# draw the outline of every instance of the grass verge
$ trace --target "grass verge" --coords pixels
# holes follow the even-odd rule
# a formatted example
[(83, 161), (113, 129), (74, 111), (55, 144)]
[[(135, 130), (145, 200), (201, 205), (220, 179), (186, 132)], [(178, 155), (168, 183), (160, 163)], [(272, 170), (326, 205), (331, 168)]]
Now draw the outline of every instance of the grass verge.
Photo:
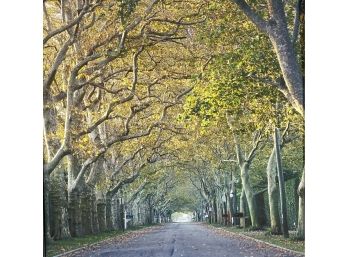
[(51, 257), (60, 254), (89, 245), (95, 243), (100, 242), (104, 240), (122, 235), (130, 232), (131, 231), (140, 230), (147, 227), (154, 226), (152, 225), (146, 225), (144, 226), (134, 226), (127, 229), (126, 231), (118, 230), (107, 232), (105, 232), (93, 235), (88, 235), (80, 237), (73, 237), (73, 238), (54, 241), (48, 243), (46, 247), (46, 256)]
[(295, 231), (289, 231), (290, 236), (287, 239), (283, 237), (283, 235), (271, 235), (268, 229), (249, 231), (247, 229), (234, 227), (226, 227), (219, 224), (209, 224), (212, 226), (216, 227), (238, 234), (244, 235), (253, 238), (275, 245), (291, 250), (303, 253), (305, 252), (305, 241), (300, 241), (295, 238)]

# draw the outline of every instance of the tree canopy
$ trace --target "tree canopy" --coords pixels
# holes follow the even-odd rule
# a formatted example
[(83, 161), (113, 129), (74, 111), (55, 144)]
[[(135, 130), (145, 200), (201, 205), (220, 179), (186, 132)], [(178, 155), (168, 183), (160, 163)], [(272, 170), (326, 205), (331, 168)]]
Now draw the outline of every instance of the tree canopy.
[[(269, 182), (266, 170), (273, 147), (273, 135), (275, 126), (283, 131), (283, 160), (286, 177), (300, 177), (303, 167), (304, 112), (303, 97), (303, 18), (302, 1), (252, 1), (250, 5), (243, 1), (181, 1), (137, 0), (115, 1), (86, 0), (66, 1), (47, 0), (43, 2), (44, 11), (43, 67), (44, 171), (46, 191), (50, 191), (50, 182), (58, 181), (67, 193), (54, 202), (61, 216), (66, 215), (68, 208), (69, 222), (63, 223), (64, 218), (53, 219), (57, 227), (46, 223), (46, 235), (53, 234), (48, 229), (54, 229), (54, 237), (60, 239), (64, 235), (58, 233), (57, 226), (69, 226), (65, 235), (81, 236), (97, 211), (101, 230), (113, 223), (111, 218), (117, 210), (142, 206), (150, 213), (160, 216), (178, 211), (190, 211), (198, 213), (213, 207), (217, 218), (217, 209), (226, 204), (230, 190), (238, 190), (241, 199), (246, 192), (250, 212), (253, 212), (251, 194), (264, 190)], [(48, 216), (50, 196), (47, 192), (45, 203)], [(80, 208), (86, 208), (89, 218), (78, 212)], [(51, 179), (60, 172), (63, 179)], [(106, 204), (99, 210), (95, 205)], [(84, 206), (86, 194), (90, 198)]]

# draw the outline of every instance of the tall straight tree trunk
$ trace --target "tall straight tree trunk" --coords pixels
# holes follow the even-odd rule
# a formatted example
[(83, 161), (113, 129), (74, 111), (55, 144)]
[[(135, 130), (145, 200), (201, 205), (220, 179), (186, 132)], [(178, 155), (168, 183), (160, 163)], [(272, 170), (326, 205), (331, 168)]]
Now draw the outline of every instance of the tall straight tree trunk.
[(141, 219), (142, 221), (141, 217), (141, 214), (140, 207), (139, 203), (137, 203), (137, 224), (141, 224)]
[(118, 228), (117, 221), (118, 223), (117, 218), (117, 197), (116, 195), (111, 198), (111, 211), (112, 217), (113, 229), (117, 229)]
[(249, 210), (251, 221), (252, 227), (257, 228), (261, 227), (260, 226), (260, 225), (257, 214), (257, 207), (254, 194), (250, 184), (249, 175), (249, 170), (250, 168), (248, 162), (244, 162), (241, 168), (241, 176), (242, 184), (245, 194)]
[(288, 238), (289, 237), (288, 226), (287, 209), (286, 198), (285, 185), (283, 173), (282, 162), (281, 158), (280, 141), (280, 132), (278, 128), (275, 128), (274, 139), (274, 145), (276, 152), (275, 150), (276, 155), (277, 171), (279, 186), (280, 198), (281, 216), (282, 232), (284, 236), (284, 238)]
[(244, 218), (246, 215), (246, 208), (245, 203), (246, 201), (244, 189), (242, 188), (240, 199), (240, 212), (243, 213), (243, 217), (241, 219), (240, 217), (240, 222), (239, 222), (241, 227), (245, 228), (246, 223), (245, 222), (245, 218)]
[(113, 221), (112, 208), (112, 196), (107, 194), (106, 195), (106, 225), (106, 229), (109, 231), (114, 229)]
[(100, 232), (99, 227), (97, 211), (97, 203), (95, 190), (92, 191), (91, 200), (91, 205), (92, 225), (92, 233), (95, 234), (99, 233)]
[(82, 234), (92, 234), (93, 230), (92, 221), (92, 208), (91, 189), (86, 185), (84, 185), (84, 188), (82, 192), (81, 199), (81, 207), (80, 205), (81, 211), (81, 216), (82, 230)]
[(303, 172), (300, 183), (298, 188), (299, 202), (298, 218), (298, 222), (297, 233), (296, 234), (297, 238), (304, 240), (305, 238), (305, 171), (303, 171)]
[(154, 219), (153, 208), (151, 201), (151, 197), (149, 197), (148, 201), (148, 205), (149, 215), (148, 224), (153, 224)]
[(69, 225), (71, 236), (75, 237), (80, 236), (84, 233), (82, 233), (81, 215), (80, 202), (81, 202), (80, 193), (78, 189), (76, 189), (72, 191), (68, 190), (68, 203), (69, 221)]
[(52, 232), (54, 240), (58, 240), (67, 238), (71, 237), (69, 228), (68, 215), (68, 210), (66, 192), (66, 185), (64, 177), (64, 171), (61, 169), (56, 169), (51, 176), (51, 186), (50, 195), (51, 199), (52, 211), (53, 230)]
[(50, 210), (49, 192), (50, 190), (50, 177), (48, 172), (44, 172), (44, 196), (44, 239), (46, 242), (46, 243), (52, 240), (52, 238), (50, 234), (50, 214), (49, 216)]
[(104, 201), (100, 200), (98, 200), (97, 205), (97, 213), (98, 217), (99, 231), (102, 232), (106, 231), (106, 205)]
[(279, 191), (276, 180), (277, 174), (276, 163), (275, 152), (275, 148), (273, 148), (271, 155), (270, 155), (267, 167), (268, 192), (269, 206), (270, 210), (271, 232), (273, 234), (280, 234), (281, 232), (281, 228), (279, 212), (278, 206), (279, 200)]
[(81, 193), (81, 189), (79, 185), (73, 186), (71, 185), (73, 184), (79, 170), (79, 166), (77, 161), (73, 155), (68, 155), (68, 159), (67, 157), (68, 163), (68, 205), (69, 221), (69, 225), (71, 236), (76, 237), (76, 236), (80, 236), (82, 235), (81, 212), (80, 206), (81, 198), (80, 199)]
[(214, 219), (214, 223), (218, 223), (218, 213), (217, 204), (216, 197), (214, 197), (213, 201), (213, 205)]
[(118, 229), (122, 229), (122, 221), (121, 204), (121, 199), (118, 197), (117, 196), (116, 203), (115, 212), (116, 228)]

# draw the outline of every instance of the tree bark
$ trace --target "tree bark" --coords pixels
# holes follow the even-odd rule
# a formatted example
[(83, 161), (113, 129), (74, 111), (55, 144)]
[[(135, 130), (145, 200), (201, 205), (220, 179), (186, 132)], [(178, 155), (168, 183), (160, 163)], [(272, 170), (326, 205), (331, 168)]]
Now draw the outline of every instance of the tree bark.
[(240, 199), (240, 212), (243, 213), (243, 217), (240, 218), (240, 222), (239, 222), (241, 227), (245, 228), (246, 223), (245, 221), (246, 211), (245, 201), (246, 201), (245, 197), (245, 193), (243, 187), (241, 192)]
[(44, 172), (44, 181), (43, 179), (44, 185), (44, 235), (45, 235), (44, 239), (46, 242), (46, 243), (52, 240), (52, 238), (50, 234), (50, 214), (49, 216), (50, 210), (49, 192), (50, 190), (50, 180), (48, 172)]
[(81, 211), (81, 216), (82, 230), (82, 234), (86, 235), (91, 234), (93, 233), (92, 216), (92, 199), (91, 193), (92, 195), (91, 189), (86, 185), (85, 184), (81, 197), (81, 207), (80, 205)]
[(213, 205), (214, 219), (214, 223), (218, 223), (218, 210), (217, 206), (216, 195), (213, 200)]
[(71, 236), (75, 237), (82, 235), (81, 212), (80, 206), (81, 198), (81, 190), (80, 185), (74, 185), (75, 178), (79, 170), (79, 166), (74, 156), (68, 155), (68, 196), (68, 205), (69, 221), (69, 225)]
[(104, 201), (100, 200), (97, 203), (97, 213), (98, 217), (99, 231), (102, 232), (106, 231), (106, 205)]
[(77, 189), (70, 191), (69, 189), (68, 194), (68, 203), (69, 221), (69, 225), (71, 236), (75, 237), (83, 235), (82, 234), (81, 214), (80, 203), (81, 199), (80, 197), (80, 193), (78, 189)]
[(100, 232), (99, 227), (97, 211), (97, 205), (96, 194), (94, 190), (93, 190), (91, 198), (91, 207), (92, 209), (91, 213), (92, 217), (92, 233), (95, 234), (99, 233)]
[(147, 224), (153, 224), (154, 217), (153, 214), (153, 208), (152, 204), (151, 197), (148, 197), (148, 201), (147, 203), (148, 207), (148, 211)]
[(268, 192), (269, 206), (270, 210), (271, 232), (273, 234), (280, 234), (281, 232), (281, 228), (279, 212), (278, 206), (279, 196), (279, 191), (277, 185), (276, 179), (277, 175), (276, 163), (275, 154), (275, 148), (273, 148), (271, 155), (270, 155), (267, 167)]
[(270, 38), (278, 59), (279, 64), (282, 71), (283, 77), (289, 94), (285, 96), (287, 96), (288, 100), (297, 111), (304, 117), (304, 86), (303, 78), (293, 45), (286, 27), (278, 26), (274, 26), (274, 29), (270, 35)]
[(113, 219), (112, 210), (112, 197), (110, 195), (106, 194), (106, 229), (109, 231), (114, 229)]
[(114, 211), (115, 209), (115, 216), (116, 224), (115, 224), (117, 229), (122, 229), (122, 221), (121, 204), (121, 200), (118, 196), (116, 200), (116, 205)]
[(305, 238), (305, 171), (303, 171), (303, 172), (300, 183), (298, 189), (299, 201), (298, 220), (298, 224), (297, 231), (296, 235), (298, 239), (304, 240)]
[(281, 214), (282, 232), (285, 238), (289, 238), (288, 225), (287, 211), (286, 198), (285, 185), (284, 180), (282, 164), (281, 158), (280, 147), (280, 133), (278, 128), (275, 128), (274, 139), (274, 146), (276, 151), (275, 152), (277, 167), (277, 172), (279, 185), (280, 199)]
[(59, 240), (71, 237), (69, 227), (68, 216), (67, 199), (66, 195), (67, 191), (64, 176), (64, 171), (61, 169), (57, 169), (51, 176), (51, 188), (50, 193), (52, 208), (52, 213), (53, 229), (52, 234), (54, 240)]
[(250, 184), (249, 175), (249, 171), (250, 167), (248, 162), (244, 162), (244, 163), (241, 168), (241, 176), (242, 184), (245, 194), (249, 210), (251, 221), (252, 227), (257, 228), (261, 227), (260, 226), (260, 225), (257, 214), (257, 207), (254, 194)]

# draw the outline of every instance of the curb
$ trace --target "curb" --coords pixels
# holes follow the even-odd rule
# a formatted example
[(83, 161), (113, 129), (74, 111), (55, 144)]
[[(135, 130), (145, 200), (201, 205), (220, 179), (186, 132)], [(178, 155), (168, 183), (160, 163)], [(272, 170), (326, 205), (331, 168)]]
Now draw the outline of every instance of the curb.
[(262, 243), (271, 246), (275, 248), (278, 248), (287, 251), (297, 254), (299, 254), (303, 256), (305, 256), (305, 253), (293, 250), (279, 246), (274, 244), (257, 239), (246, 235), (237, 233), (227, 230), (226, 230), (222, 228), (214, 228), (216, 229), (223, 230), (231, 234), (243, 237), (247, 239), (249, 239), (255, 241), (259, 243)]

